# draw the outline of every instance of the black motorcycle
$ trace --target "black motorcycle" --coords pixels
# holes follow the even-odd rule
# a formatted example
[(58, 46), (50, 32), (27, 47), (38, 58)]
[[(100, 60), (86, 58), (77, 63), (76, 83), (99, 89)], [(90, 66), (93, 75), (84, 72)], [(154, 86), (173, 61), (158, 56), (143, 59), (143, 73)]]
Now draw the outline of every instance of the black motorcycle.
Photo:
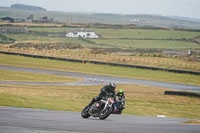
[(84, 118), (89, 118), (91, 116), (95, 117), (99, 117), (99, 119), (103, 120), (107, 118), (113, 111), (113, 109), (114, 99), (111, 97), (107, 97), (109, 98), (103, 99), (101, 100), (96, 102), (89, 107), (87, 105), (82, 111), (81, 116)]

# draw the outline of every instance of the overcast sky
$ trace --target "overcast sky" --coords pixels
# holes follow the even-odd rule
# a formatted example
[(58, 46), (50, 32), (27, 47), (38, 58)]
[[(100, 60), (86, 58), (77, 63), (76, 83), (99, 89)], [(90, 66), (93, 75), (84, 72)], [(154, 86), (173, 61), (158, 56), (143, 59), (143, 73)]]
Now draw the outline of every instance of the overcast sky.
[(9, 6), (12, 4), (24, 4), (38, 6), (45, 8), (48, 10), (55, 11), (67, 11), (73, 12), (82, 11), (86, 12), (105, 13), (109, 13), (130, 14), (149, 14), (171, 16), (180, 16), (185, 17), (196, 18), (200, 19), (200, 0), (0, 0), (0, 6)]

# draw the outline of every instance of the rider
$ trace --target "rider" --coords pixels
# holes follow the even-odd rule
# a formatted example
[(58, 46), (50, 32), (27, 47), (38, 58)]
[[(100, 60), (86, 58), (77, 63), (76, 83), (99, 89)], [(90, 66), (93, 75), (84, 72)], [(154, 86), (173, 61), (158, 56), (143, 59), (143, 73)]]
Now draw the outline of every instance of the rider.
[[(119, 91), (116, 95), (118, 98), (117, 104), (120, 105), (121, 109), (124, 109), (125, 108), (125, 104), (124, 106), (125, 102), (125, 95), (123, 89), (119, 89)], [(122, 104), (122, 100), (124, 100), (124, 103), (123, 102)]]
[(99, 101), (105, 97), (110, 96), (114, 98), (114, 101), (116, 101), (116, 97), (115, 92), (116, 84), (114, 82), (110, 82), (107, 86), (106, 84), (102, 89), (101, 87), (101, 90), (98, 96), (94, 97), (88, 105), (89, 108), (93, 103), (94, 103), (98, 101)]

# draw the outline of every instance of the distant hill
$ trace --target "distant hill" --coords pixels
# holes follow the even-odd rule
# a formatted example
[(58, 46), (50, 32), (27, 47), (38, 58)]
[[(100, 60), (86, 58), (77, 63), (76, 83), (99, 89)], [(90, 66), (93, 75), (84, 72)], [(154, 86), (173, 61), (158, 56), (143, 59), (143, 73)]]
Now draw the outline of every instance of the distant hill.
[(47, 11), (47, 10), (41, 7), (35, 6), (26, 5), (20, 4), (13, 4), (13, 6), (12, 4), (10, 8), (15, 9), (23, 10), (34, 11)]
[(98, 18), (100, 20), (104, 20), (111, 21), (124, 24), (134, 24), (142, 26), (154, 26), (158, 27), (173, 28), (193, 29), (200, 29), (200, 21), (193, 20), (188, 18), (187, 20), (185, 17), (184, 21), (182, 18), (178, 17), (170, 17), (158, 15), (149, 15), (145, 14), (129, 15), (111, 14), (105, 14), (100, 13), (96, 14), (92, 14), (93, 16)]
[[(30, 6), (23, 6), (24, 8), (19, 8), (15, 9), (16, 5), (12, 5), (11, 8), (1, 8), (0, 6), (0, 18), (7, 17), (12, 17), (26, 19), (28, 16), (33, 15), (35, 20), (43, 17), (46, 16), (49, 18), (54, 18), (54, 22), (75, 23), (88, 23), (109, 24), (128, 24), (149, 27), (147, 26), (159, 27), (170, 28), (191, 29), (200, 29), (200, 21), (198, 21), (198, 19), (185, 18), (179, 17), (161, 16), (157, 15), (151, 15), (143, 14), (131, 15), (111, 14), (100, 13), (96, 13), (72, 12), (66, 12), (46, 11), (46, 10), (42, 8), (44, 10), (41, 10), (40, 6), (38, 11), (38, 7)], [(29, 8), (28, 10), (24, 9), (27, 8)], [(17, 9), (22, 9), (24, 10), (19, 10)]]
[(174, 16), (167, 16), (170, 18), (183, 20), (190, 21), (200, 22), (200, 19), (190, 18), (186, 17)]

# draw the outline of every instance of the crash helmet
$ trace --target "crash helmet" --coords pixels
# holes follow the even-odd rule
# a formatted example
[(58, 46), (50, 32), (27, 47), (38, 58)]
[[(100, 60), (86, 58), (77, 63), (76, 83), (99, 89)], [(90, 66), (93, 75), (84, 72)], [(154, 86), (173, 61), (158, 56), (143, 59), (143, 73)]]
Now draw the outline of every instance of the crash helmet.
[(115, 90), (116, 86), (117, 85), (113, 82), (110, 82), (109, 85), (110, 88), (113, 92)]
[(124, 89), (119, 89), (119, 95), (122, 96), (123, 96), (124, 91), (122, 90)]

